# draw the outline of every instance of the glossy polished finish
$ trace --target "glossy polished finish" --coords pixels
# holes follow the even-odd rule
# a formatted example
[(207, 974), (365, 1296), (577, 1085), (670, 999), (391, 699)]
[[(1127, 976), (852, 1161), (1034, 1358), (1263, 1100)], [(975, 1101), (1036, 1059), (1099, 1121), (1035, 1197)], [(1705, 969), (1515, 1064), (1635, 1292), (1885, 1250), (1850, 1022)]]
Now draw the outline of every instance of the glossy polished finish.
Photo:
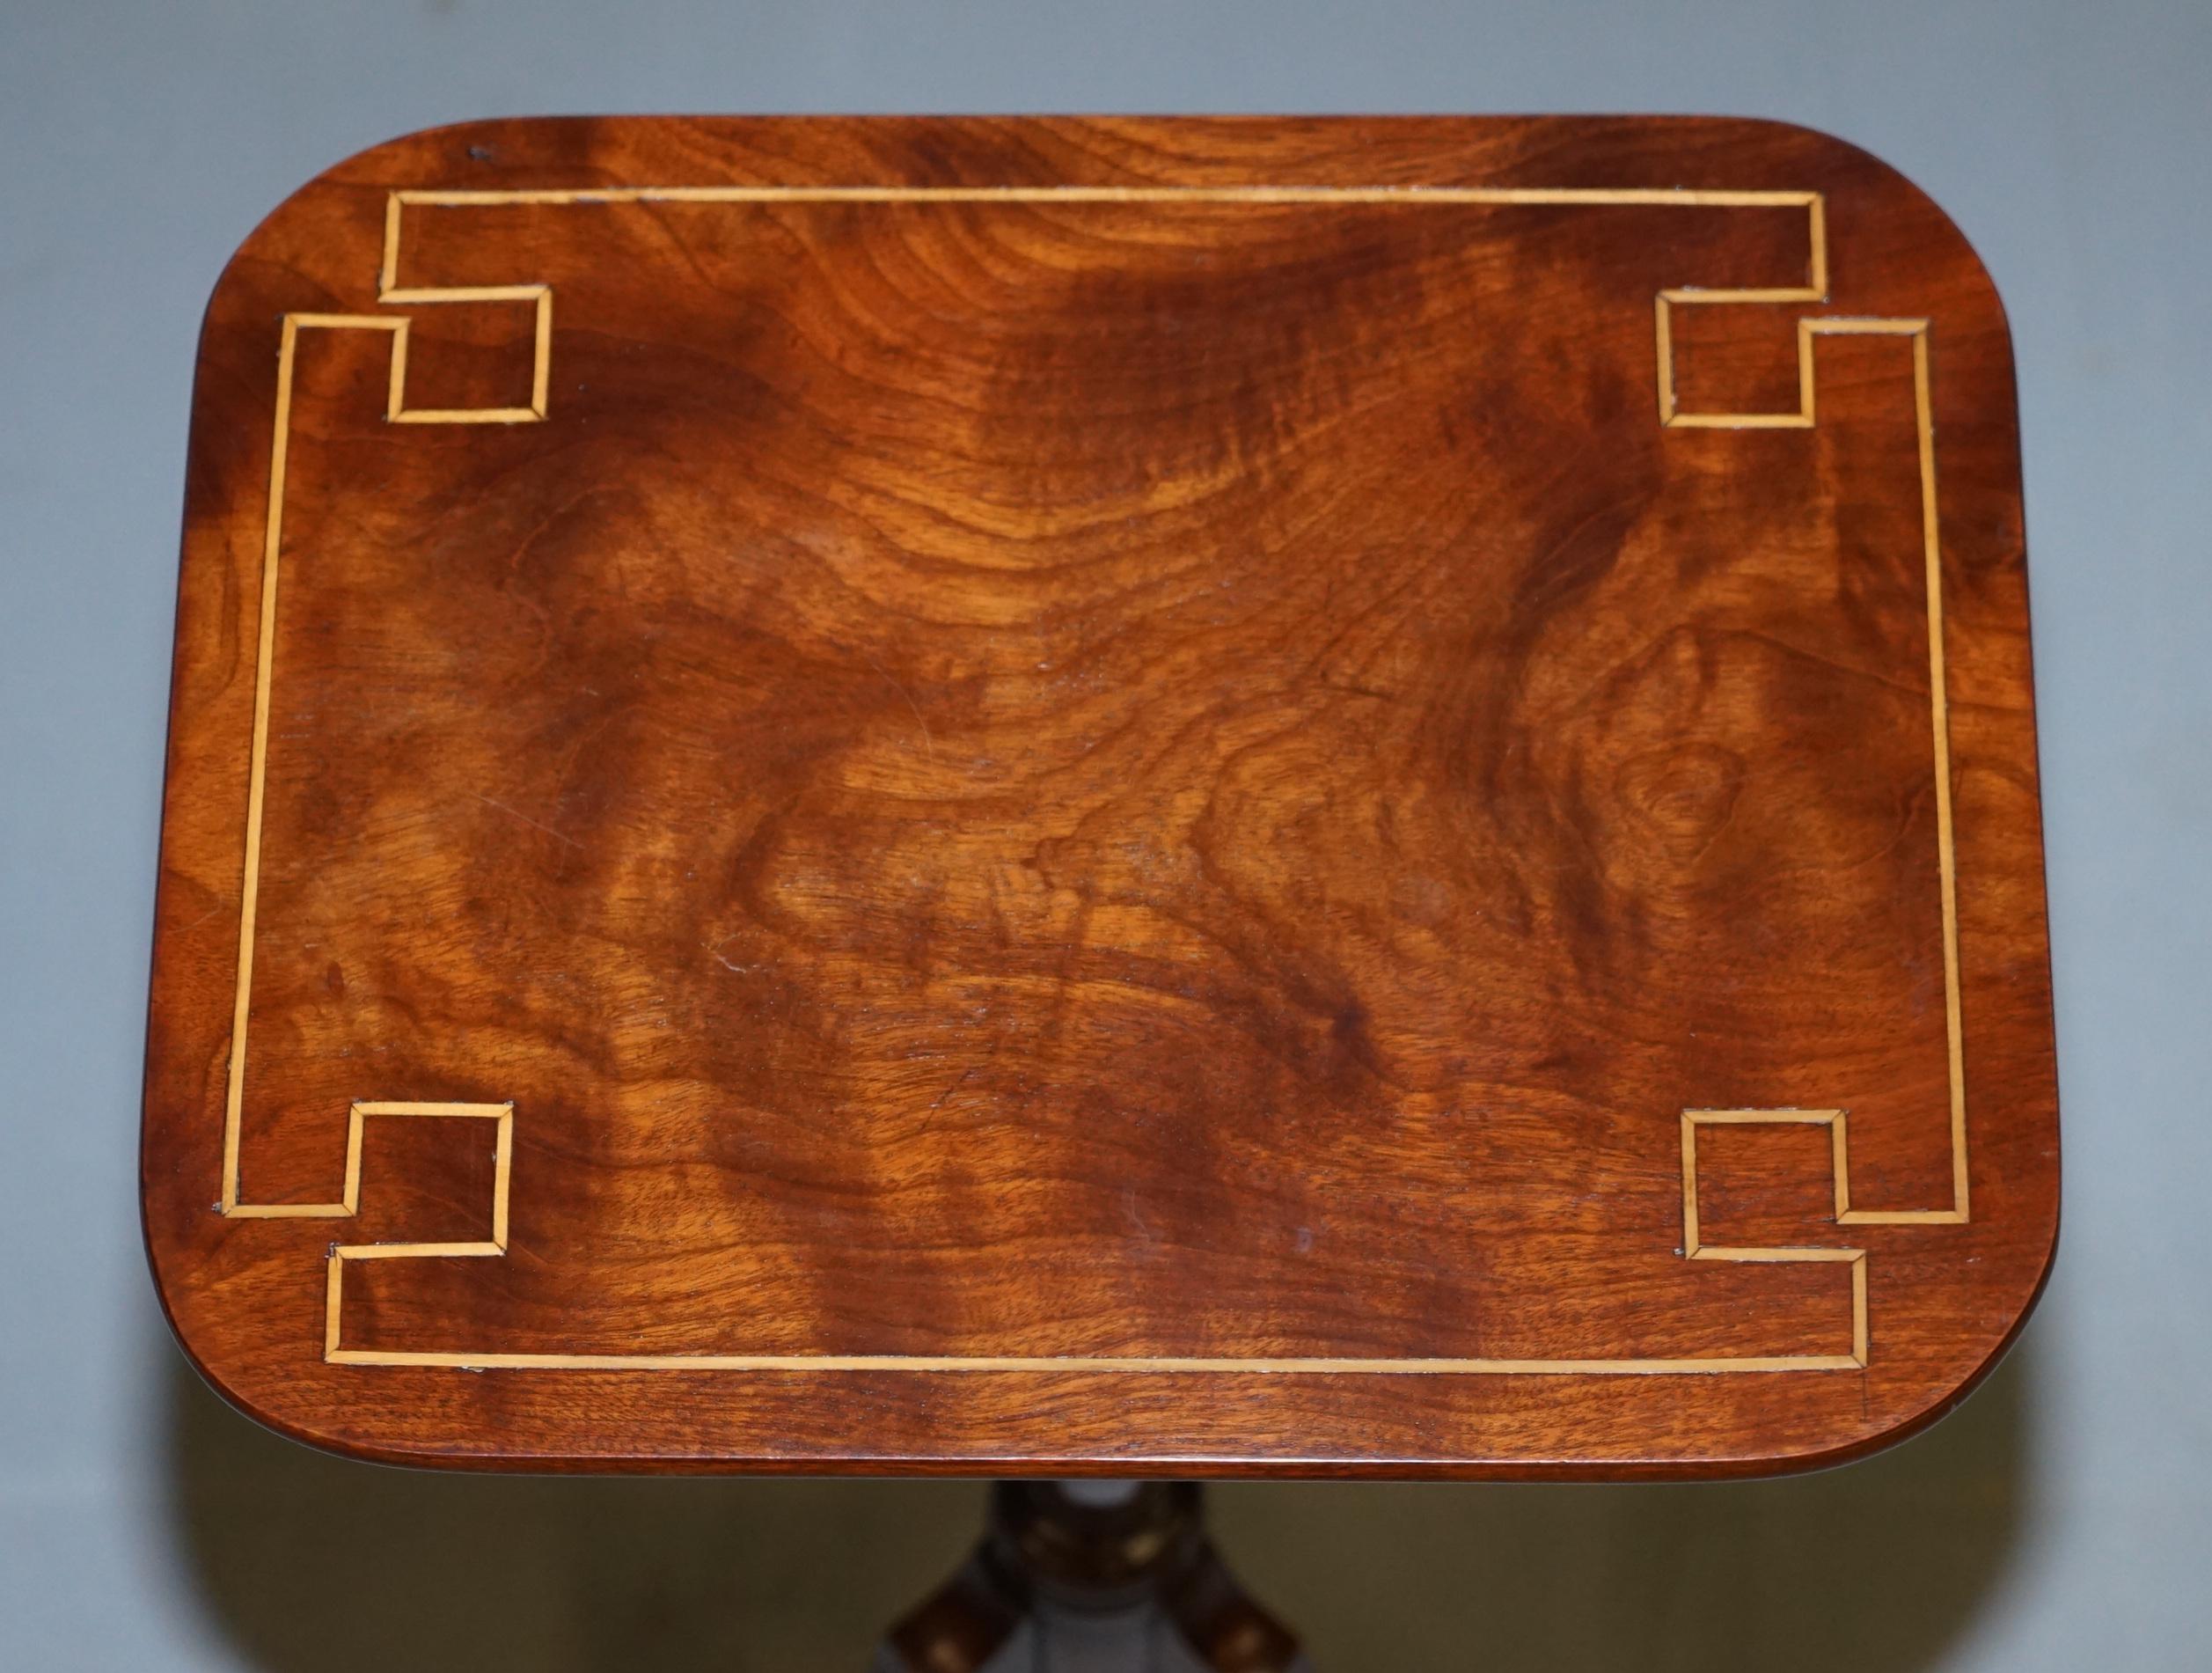
[(1863, 152), (1799, 128), (1695, 120), (606, 120), (487, 123), (398, 140), (321, 176), (252, 235), (210, 303), (195, 398), (150, 1033), (143, 1178), (156, 1278), (187, 1351), (235, 1401), (287, 1432), (367, 1457), (490, 1468), (1628, 1476), (1745, 1474), (1852, 1457), (1946, 1410), (2011, 1339), (2047, 1273), (2058, 1217), (2056, 1120), (2012, 370), (1997, 297), (1963, 238), (1917, 190)]

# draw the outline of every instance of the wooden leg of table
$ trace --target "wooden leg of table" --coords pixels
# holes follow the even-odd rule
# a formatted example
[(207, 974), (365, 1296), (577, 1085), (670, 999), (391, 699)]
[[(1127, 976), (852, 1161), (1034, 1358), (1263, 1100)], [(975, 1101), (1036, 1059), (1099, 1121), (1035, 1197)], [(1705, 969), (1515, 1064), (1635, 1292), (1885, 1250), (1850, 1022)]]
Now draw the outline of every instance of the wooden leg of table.
[(947, 1583), (893, 1627), (878, 1654), (875, 1673), (1308, 1673), (1308, 1666), (1291, 1633), (1243, 1594), (1205, 1532), (1202, 1492), (1195, 1483), (1001, 1482), (992, 1490), (990, 1529), (972, 1556)]

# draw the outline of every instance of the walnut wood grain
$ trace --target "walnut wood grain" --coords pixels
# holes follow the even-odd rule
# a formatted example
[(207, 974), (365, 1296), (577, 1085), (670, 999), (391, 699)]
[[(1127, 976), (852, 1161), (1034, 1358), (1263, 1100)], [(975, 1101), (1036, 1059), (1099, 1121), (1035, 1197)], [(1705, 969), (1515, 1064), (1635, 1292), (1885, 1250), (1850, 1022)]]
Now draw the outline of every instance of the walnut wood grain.
[(1998, 299), (1964, 238), (1921, 193), (1865, 153), (1801, 128), (1706, 120), (598, 120), (495, 121), (407, 136), (319, 176), (247, 239), (210, 301), (194, 403), (142, 1162), (147, 1235), (163, 1302), (194, 1361), (245, 1410), (303, 1439), (385, 1460), (534, 1469), (1659, 1476), (1740, 1474), (1837, 1461), (1913, 1430), (1960, 1398), (2018, 1329), (2047, 1271), (2057, 1220), (2056, 1116), (2012, 368)]

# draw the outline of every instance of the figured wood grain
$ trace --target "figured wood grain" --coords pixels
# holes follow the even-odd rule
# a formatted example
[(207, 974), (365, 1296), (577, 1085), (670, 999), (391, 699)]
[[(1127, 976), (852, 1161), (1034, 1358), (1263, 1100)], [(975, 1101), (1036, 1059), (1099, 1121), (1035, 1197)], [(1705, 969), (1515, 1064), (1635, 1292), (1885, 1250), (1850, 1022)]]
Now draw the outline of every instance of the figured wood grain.
[(366, 1456), (499, 1467), (1712, 1475), (1837, 1459), (1908, 1431), (1955, 1402), (2017, 1331), (2046, 1273), (2057, 1219), (2055, 1118), (2010, 348), (1989, 282), (1950, 223), (1881, 164), (1804, 129), (1715, 121), (606, 121), (490, 123), (410, 136), (322, 175), (247, 240), (210, 302), (195, 403), (148, 1075), (143, 1183), (156, 1278), (187, 1349), (234, 1400), (287, 1431)]

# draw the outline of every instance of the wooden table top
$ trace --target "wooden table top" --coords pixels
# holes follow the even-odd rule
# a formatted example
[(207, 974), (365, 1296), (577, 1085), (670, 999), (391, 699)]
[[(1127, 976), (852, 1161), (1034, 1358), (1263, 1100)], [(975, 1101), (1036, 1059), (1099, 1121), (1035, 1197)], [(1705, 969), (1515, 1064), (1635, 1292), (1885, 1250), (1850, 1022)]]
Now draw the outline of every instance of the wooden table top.
[(209, 304), (194, 395), (150, 1035), (142, 1183), (161, 1296), (194, 1361), (245, 1410), (297, 1436), (376, 1458), (487, 1468), (1609, 1477), (1730, 1475), (1838, 1461), (1911, 1431), (1959, 1399), (2018, 1331), (2047, 1271), (2058, 1215), (2056, 1115), (2013, 375), (2000, 303), (1966, 240), (1919, 190), (1860, 150), (1798, 128), (1710, 120), (604, 120), (495, 121), (405, 137), (322, 174), (246, 239)]

